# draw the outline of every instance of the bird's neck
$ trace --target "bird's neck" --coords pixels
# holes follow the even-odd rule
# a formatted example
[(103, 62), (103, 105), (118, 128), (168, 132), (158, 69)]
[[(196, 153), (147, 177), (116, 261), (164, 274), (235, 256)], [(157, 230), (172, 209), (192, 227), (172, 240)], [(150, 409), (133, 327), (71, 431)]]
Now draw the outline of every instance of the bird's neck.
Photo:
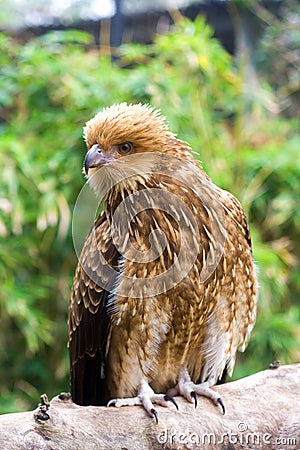
[(150, 188), (155, 187), (155, 182), (152, 178), (150, 174), (144, 174), (141, 176), (133, 176), (125, 179), (116, 184), (109, 190), (105, 199), (105, 209), (108, 215), (108, 216), (112, 216), (120, 205), (124, 202), (124, 207), (126, 204), (126, 209), (128, 209), (130, 203), (133, 204), (134, 202), (134, 195), (139, 191)]

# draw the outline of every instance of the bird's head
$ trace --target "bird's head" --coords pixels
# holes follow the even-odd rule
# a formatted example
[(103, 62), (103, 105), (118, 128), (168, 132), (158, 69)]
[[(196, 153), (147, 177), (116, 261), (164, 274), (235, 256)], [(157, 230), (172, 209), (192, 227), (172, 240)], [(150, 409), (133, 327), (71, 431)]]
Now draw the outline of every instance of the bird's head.
[(153, 166), (155, 155), (161, 153), (181, 157), (184, 152), (184, 159), (191, 159), (189, 148), (185, 143), (176, 139), (175, 135), (169, 130), (164, 117), (149, 105), (123, 103), (105, 108), (88, 121), (84, 129), (84, 136), (88, 149), (84, 164), (84, 170), (89, 182), (97, 193), (102, 190), (107, 190), (109, 184), (115, 183), (120, 174), (125, 177), (139, 176)]

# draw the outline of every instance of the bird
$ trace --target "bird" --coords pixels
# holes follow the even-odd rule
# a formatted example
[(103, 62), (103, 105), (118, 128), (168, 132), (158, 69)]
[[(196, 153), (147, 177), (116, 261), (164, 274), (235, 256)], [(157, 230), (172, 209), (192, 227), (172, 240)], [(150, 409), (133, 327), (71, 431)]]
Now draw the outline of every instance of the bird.
[(239, 201), (230, 193), (218, 187), (203, 170), (201, 162), (193, 156), (191, 147), (170, 130), (166, 119), (160, 111), (147, 104), (122, 102), (104, 108), (85, 124), (83, 133), (87, 148), (83, 169), (89, 186), (93, 189), (102, 207), (85, 241), (75, 273), (68, 313), (68, 344), (70, 361), (71, 394), (74, 404), (120, 406), (141, 405), (151, 417), (158, 421), (157, 405), (166, 406), (172, 403), (179, 408), (174, 397), (181, 396), (197, 407), (199, 396), (207, 397), (225, 413), (224, 401), (213, 387), (232, 374), (235, 363), (237, 350), (244, 351), (256, 319), (258, 282), (256, 266), (253, 259), (250, 233), (246, 215)]

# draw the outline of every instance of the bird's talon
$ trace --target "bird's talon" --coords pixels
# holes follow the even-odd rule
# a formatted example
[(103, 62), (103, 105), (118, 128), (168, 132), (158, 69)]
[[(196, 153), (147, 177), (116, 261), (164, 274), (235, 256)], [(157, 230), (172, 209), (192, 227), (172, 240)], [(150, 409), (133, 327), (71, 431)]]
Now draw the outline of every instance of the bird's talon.
[(107, 407), (109, 407), (114, 406), (112, 407), (116, 406), (117, 400), (118, 399), (112, 399), (107, 403)]
[(168, 401), (172, 402), (175, 406), (178, 411), (179, 409), (179, 408), (177, 403), (173, 397), (166, 394), (164, 397), (165, 402), (166, 401)]
[(156, 422), (157, 425), (158, 423), (158, 415), (157, 411), (153, 408), (152, 407), (151, 412), (155, 418)]
[(217, 401), (220, 405), (222, 409), (223, 415), (225, 415), (225, 406), (221, 398), (219, 397), (217, 400)]
[(198, 402), (198, 396), (196, 392), (194, 391), (193, 390), (190, 394), (193, 399), (194, 397), (195, 408), (197, 408)]

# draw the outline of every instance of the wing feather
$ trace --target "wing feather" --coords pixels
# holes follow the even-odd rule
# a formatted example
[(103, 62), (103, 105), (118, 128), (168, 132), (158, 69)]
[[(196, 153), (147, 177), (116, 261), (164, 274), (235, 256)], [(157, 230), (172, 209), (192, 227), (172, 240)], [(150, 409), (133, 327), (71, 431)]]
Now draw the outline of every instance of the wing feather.
[(113, 268), (118, 267), (119, 254), (112, 243), (109, 231), (109, 225), (104, 211), (96, 221), (85, 242), (75, 274), (71, 296), (68, 325), (69, 329), (69, 339), (68, 343), (70, 357), (71, 379), (71, 391), (73, 402), (82, 405), (102, 405), (106, 403), (105, 360), (105, 352), (110, 323), (110, 316), (106, 306), (108, 301), (109, 291), (114, 282), (106, 264)]

